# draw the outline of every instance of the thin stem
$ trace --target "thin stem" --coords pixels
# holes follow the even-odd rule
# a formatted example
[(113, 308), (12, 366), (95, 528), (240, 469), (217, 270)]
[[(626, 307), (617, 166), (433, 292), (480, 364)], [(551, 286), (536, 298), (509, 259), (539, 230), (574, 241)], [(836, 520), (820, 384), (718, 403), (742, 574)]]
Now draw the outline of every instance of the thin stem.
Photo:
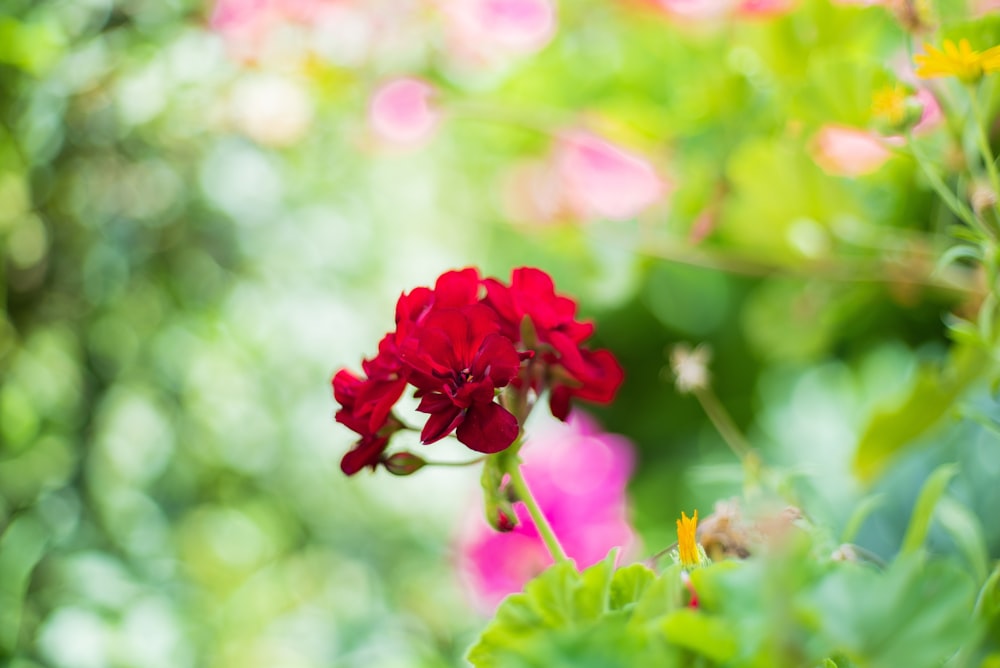
[(447, 461), (425, 461), (424, 466), (439, 466), (462, 467), (475, 465), (485, 461), (486, 456), (482, 456), (471, 460), (451, 462)]
[(737, 427), (728, 412), (711, 389), (706, 387), (693, 389), (692, 392), (715, 427), (726, 443), (741, 462), (746, 463), (747, 459), (752, 454), (752, 449), (749, 443)]
[(986, 130), (985, 122), (976, 88), (970, 86), (968, 89), (973, 117), (976, 128), (976, 138), (978, 146), (983, 158), (993, 191), (996, 195), (1000, 196), (1000, 179)]
[(918, 143), (914, 141), (912, 135), (908, 133), (906, 138), (912, 154), (933, 188), (949, 208), (962, 220), (972, 228), (980, 232), (987, 238), (996, 239), (995, 233), (981, 221), (977, 218), (973, 211), (966, 205), (948, 188), (919, 147)]
[(510, 481), (517, 495), (518, 499), (524, 503), (542, 539), (553, 558), (558, 564), (569, 560), (551, 527), (531, 493), (521, 472), (519, 463), (515, 458), (514, 465), (509, 468), (507, 472), (510, 476)]
[(880, 262), (814, 262), (796, 265), (782, 265), (731, 253), (704, 248), (698, 248), (684, 242), (672, 243), (650, 238), (644, 238), (636, 242), (622, 244), (637, 254), (659, 258), (685, 265), (721, 271), (732, 274), (764, 277), (778, 275), (850, 283), (904, 283), (951, 291), (976, 294), (980, 291), (969, 279), (957, 271), (939, 272), (932, 276), (907, 273), (908, 267), (902, 265), (899, 272), (893, 273)]

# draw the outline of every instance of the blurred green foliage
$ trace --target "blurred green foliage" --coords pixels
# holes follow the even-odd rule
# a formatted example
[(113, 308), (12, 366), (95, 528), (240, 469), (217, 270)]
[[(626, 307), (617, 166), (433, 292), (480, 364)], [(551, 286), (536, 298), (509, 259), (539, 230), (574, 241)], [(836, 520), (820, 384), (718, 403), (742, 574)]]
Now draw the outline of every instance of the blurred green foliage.
[[(473, 264), (501, 277), (518, 265), (539, 265), (598, 322), (597, 339), (617, 354), (629, 376), (614, 405), (596, 411), (607, 429), (630, 436), (641, 453), (633, 489), (635, 523), (650, 553), (671, 543), (677, 512), (743, 492), (745, 476), (692, 397), (673, 391), (664, 352), (680, 340), (709, 343), (714, 391), (761, 453), (775, 486), (819, 525), (892, 563), (885, 571), (815, 557), (806, 542), (781, 561), (711, 566), (693, 575), (706, 609), (684, 610), (676, 569), (554, 569), (506, 604), (482, 641), (517, 665), (764, 665), (778, 651), (825, 665), (936, 666), (970, 636), (982, 666), (997, 665), (1000, 433), (992, 380), (997, 355), (979, 339), (949, 350), (955, 317), (972, 319), (983, 299), (982, 274), (966, 260), (935, 268), (958, 221), (936, 197), (910, 155), (896, 150), (880, 170), (853, 178), (827, 173), (812, 157), (816, 132), (827, 124), (870, 127), (870, 98), (879, 85), (894, 81), (914, 39), (891, 9), (805, 0), (785, 15), (700, 27), (670, 21), (642, 3), (588, 0), (561, 3), (558, 35), (542, 52), (492, 72), (468, 73), (447, 58), (436, 35), (351, 62), (338, 54), (240, 63), (208, 24), (212, 8), (195, 0), (5, 0), (0, 12), (0, 664), (32, 666), (460, 666), (481, 627), (453, 570), (451, 550), (466, 509), (480, 502), (474, 473), (429, 469), (403, 481), (379, 475), (344, 481), (336, 464), (352, 438), (333, 424), (328, 382), (334, 370), (373, 354), (400, 292), (431, 281), (443, 269)], [(512, 225), (502, 202), (508, 167), (544, 155), (562, 128), (581, 125), (648, 156), (671, 180), (670, 199), (627, 221)], [(439, 87), (449, 119), (420, 151), (379, 153), (366, 144), (365, 105), (378, 80), (401, 73), (422, 75)], [(278, 79), (307, 94), (309, 114), (305, 134), (286, 141), (246, 119), (261, 99), (240, 97)], [(917, 140), (960, 193), (981, 173), (965, 130), (948, 124)], [(1000, 23), (994, 15), (968, 23), (968, 3), (932, 2), (935, 37), (968, 35), (980, 49), (1000, 42)], [(938, 465), (959, 464), (928, 509), (918, 494)], [(922, 541), (906, 533), (917, 507), (928, 553), (893, 555)], [(996, 119), (995, 75), (981, 93), (988, 118)], [(852, 525), (852, 513), (874, 493), (885, 499)], [(942, 100), (961, 100), (950, 81), (934, 86)], [(517, 623), (538, 633), (505, 636)]]

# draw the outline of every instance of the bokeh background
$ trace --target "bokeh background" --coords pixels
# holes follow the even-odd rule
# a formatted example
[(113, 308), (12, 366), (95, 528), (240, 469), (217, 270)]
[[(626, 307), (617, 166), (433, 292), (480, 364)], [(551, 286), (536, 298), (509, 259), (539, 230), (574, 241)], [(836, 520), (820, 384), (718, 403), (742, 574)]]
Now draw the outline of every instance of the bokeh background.
[[(876, 409), (907, 393), (923, 364), (941, 362), (949, 351), (948, 317), (973, 312), (982, 294), (970, 267), (933, 268), (953, 221), (906, 154), (872, 134), (871, 98), (885, 80), (908, 81), (917, 28), (965, 30), (983, 48), (1000, 42), (1000, 23), (987, 5), (948, 1), (923, 5), (780, 0), (505, 0), (5, 0), (0, 11), (0, 630), (0, 662), (19, 667), (457, 666), (485, 621), (456, 565), (460, 531), (478, 501), (475, 469), (429, 468), (405, 479), (365, 472), (348, 480), (338, 467), (354, 436), (333, 421), (332, 373), (374, 354), (399, 295), (449, 269), (474, 265), (501, 279), (523, 264), (544, 268), (597, 324), (596, 344), (614, 351), (628, 376), (612, 406), (584, 408), (609, 432), (626, 436), (637, 448), (630, 493), (636, 559), (671, 544), (678, 514), (741, 493), (744, 473), (692, 397), (678, 393), (667, 370), (669, 349), (679, 341), (710, 345), (713, 389), (777, 475), (776, 487), (815, 521), (839, 533), (861, 499), (882, 491), (882, 503), (863, 525), (857, 542), (885, 558), (897, 549), (919, 486), (938, 462), (957, 458), (963, 470), (951, 490), (983, 524), (980, 539), (995, 557), (1000, 551), (997, 406), (985, 387), (961, 402), (929, 401), (949, 420), (868, 477), (852, 468), (859, 436)], [(947, 168), (961, 162), (962, 137), (937, 112), (919, 141)], [(937, 82), (920, 86), (931, 109), (952, 90)], [(945, 553), (956, 546), (938, 526), (931, 546)], [(439, 458), (462, 459), (461, 447), (434, 445)], [(377, 96), (397, 81), (410, 82), (400, 98)], [(998, 102), (991, 85), (984, 96), (992, 119)]]

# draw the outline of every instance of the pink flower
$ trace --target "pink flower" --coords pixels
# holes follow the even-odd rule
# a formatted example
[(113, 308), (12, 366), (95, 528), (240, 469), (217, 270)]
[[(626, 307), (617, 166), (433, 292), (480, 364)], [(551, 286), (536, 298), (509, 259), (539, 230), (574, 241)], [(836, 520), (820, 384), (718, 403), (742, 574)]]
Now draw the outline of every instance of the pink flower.
[(582, 217), (621, 220), (632, 218), (662, 197), (666, 190), (666, 185), (648, 161), (594, 135), (583, 132), (571, 132), (562, 137), (556, 150), (555, 165), (563, 184), (567, 204)]
[(728, 14), (733, 3), (729, 0), (656, 0), (659, 7), (675, 18), (697, 20), (717, 19)]
[(555, 32), (555, 9), (551, 0), (448, 0), (443, 6), (450, 42), (457, 55), (468, 57), (472, 60), (489, 64), (511, 57), (532, 54), (542, 49), (548, 44)]
[(739, 4), (736, 10), (737, 14), (745, 18), (768, 18), (784, 14), (792, 10), (795, 4), (795, 0), (743, 0)]
[(825, 125), (813, 137), (808, 148), (814, 161), (825, 171), (833, 175), (854, 177), (876, 172), (892, 155), (882, 140), (870, 132), (843, 126)]
[(394, 144), (411, 145), (424, 141), (432, 134), (439, 121), (439, 114), (430, 102), (435, 90), (431, 85), (421, 80), (413, 78), (399, 78), (386, 83), (376, 91), (370, 102), (368, 115), (370, 127), (379, 138)]
[[(522, 451), (524, 478), (568, 555), (581, 570), (605, 558), (612, 547), (619, 546), (628, 549), (634, 542), (634, 533), (627, 520), (626, 485), (633, 467), (634, 453), (631, 445), (625, 438), (600, 432), (593, 420), (577, 412), (565, 423), (537, 420)], [(552, 560), (523, 504), (514, 505), (519, 523), (511, 532), (498, 533), (488, 526), (478, 507), (459, 540), (459, 558), (461, 570), (471, 586), (476, 600), (486, 610), (492, 610), (504, 596), (521, 590), (525, 583), (551, 564)]]
[(913, 128), (914, 134), (920, 134), (931, 131), (940, 125), (944, 119), (943, 113), (940, 104), (934, 94), (929, 90), (925, 88), (919, 88), (916, 93), (916, 97), (923, 106), (922, 113), (919, 121)]
[(268, 12), (269, 6), (268, 0), (218, 0), (213, 7), (210, 24), (213, 29), (222, 31), (235, 30), (245, 27), (258, 20), (264, 14)]

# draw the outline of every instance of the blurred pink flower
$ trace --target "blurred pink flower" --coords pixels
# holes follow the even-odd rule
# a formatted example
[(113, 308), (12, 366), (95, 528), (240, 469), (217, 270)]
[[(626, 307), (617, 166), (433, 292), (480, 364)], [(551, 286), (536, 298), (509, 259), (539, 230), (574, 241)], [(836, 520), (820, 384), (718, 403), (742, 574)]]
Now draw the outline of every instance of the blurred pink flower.
[(913, 128), (913, 133), (918, 134), (928, 132), (941, 125), (944, 119), (943, 113), (939, 102), (934, 94), (929, 90), (925, 88), (919, 88), (916, 93), (916, 97), (923, 106), (922, 113), (919, 121)]
[(555, 32), (555, 9), (551, 0), (443, 0), (442, 9), (446, 20), (451, 47), (458, 56), (465, 57), (477, 62), (491, 64), (509, 57), (532, 54), (542, 49), (548, 44)]
[(791, 11), (795, 5), (795, 0), (742, 0), (736, 8), (736, 13), (745, 18), (767, 18), (781, 15)]
[(767, 18), (786, 13), (794, 7), (795, 0), (655, 0), (656, 5), (673, 18), (692, 21), (711, 21), (731, 17), (747, 19), (754, 18)]
[(245, 61), (254, 61), (262, 49), (271, 26), (276, 17), (268, 0), (216, 0), (209, 22), (211, 28), (222, 35), (228, 49), (234, 58)]
[(440, 119), (440, 114), (430, 102), (435, 90), (430, 84), (415, 78), (399, 78), (382, 85), (371, 98), (368, 116), (370, 126), (377, 137), (392, 144), (411, 145), (424, 141), (432, 134)]
[(825, 125), (815, 134), (810, 142), (809, 151), (814, 161), (825, 171), (833, 175), (853, 177), (868, 174), (876, 171), (891, 157), (891, 152), (885, 147), (885, 142), (870, 132), (843, 126)]
[(717, 19), (729, 14), (733, 4), (732, 0), (656, 0), (658, 6), (668, 14), (678, 19), (703, 20)]
[(996, 12), (1000, 12), (1000, 0), (978, 0), (978, 2), (973, 2), (973, 9), (972, 14), (976, 17), (984, 17)]
[(214, 6), (210, 20), (210, 24), (213, 29), (222, 31), (239, 29), (257, 20), (260, 15), (268, 10), (269, 6), (268, 0), (217, 0)]
[[(550, 420), (535, 422), (522, 452), (524, 477), (568, 555), (581, 570), (605, 558), (612, 547), (621, 546), (627, 551), (633, 544), (634, 533), (627, 520), (626, 485), (633, 467), (634, 451), (630, 443), (622, 437), (601, 432), (592, 419), (575, 410), (566, 423)], [(488, 526), (478, 506), (459, 539), (459, 567), (472, 587), (475, 600), (486, 611), (490, 611), (507, 595), (521, 590), (526, 582), (551, 564), (552, 560), (523, 504), (517, 502), (515, 509), (519, 523), (511, 532), (499, 533)]]
[(508, 217), (514, 221), (526, 223), (551, 223), (567, 217), (566, 207), (562, 185), (555, 171), (546, 160), (530, 160), (518, 163), (508, 171), (502, 188), (504, 208)]
[(564, 188), (565, 197), (570, 209), (582, 217), (621, 220), (632, 218), (662, 197), (666, 190), (666, 185), (648, 161), (611, 143), (585, 132), (571, 132), (560, 138), (555, 155), (555, 165)]

